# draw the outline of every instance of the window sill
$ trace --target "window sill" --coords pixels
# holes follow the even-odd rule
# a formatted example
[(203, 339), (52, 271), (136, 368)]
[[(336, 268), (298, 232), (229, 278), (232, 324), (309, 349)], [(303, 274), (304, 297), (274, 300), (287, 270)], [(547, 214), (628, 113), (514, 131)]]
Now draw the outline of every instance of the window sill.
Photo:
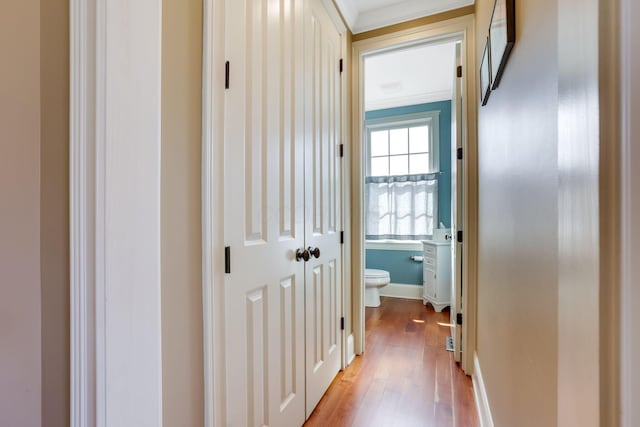
[(365, 243), (365, 249), (389, 250), (412, 251), (423, 251), (423, 245), (421, 241), (411, 240), (367, 240)]

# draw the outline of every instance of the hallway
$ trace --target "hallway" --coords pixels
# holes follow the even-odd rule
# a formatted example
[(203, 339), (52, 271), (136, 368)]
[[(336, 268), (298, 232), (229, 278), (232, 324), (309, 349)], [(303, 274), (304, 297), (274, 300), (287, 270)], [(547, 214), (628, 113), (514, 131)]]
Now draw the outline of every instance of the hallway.
[(449, 426), (474, 427), (479, 425), (475, 407), (471, 379), (465, 375), (453, 360), (453, 353), (447, 352), (444, 347), (446, 337), (450, 335), (449, 312), (436, 313), (430, 306), (426, 307), (419, 301), (383, 297), (381, 306), (377, 308), (366, 308), (366, 351), (364, 356), (357, 357), (345, 371), (340, 372), (304, 426), (349, 426), (444, 427)]

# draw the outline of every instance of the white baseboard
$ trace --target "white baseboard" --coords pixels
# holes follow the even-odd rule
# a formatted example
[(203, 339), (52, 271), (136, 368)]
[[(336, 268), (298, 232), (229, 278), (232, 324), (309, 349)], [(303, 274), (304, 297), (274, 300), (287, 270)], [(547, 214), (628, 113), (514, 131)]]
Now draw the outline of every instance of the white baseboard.
[(346, 345), (346, 352), (347, 366), (351, 364), (355, 357), (355, 353), (354, 338), (353, 334), (351, 334), (347, 336)]
[(493, 427), (494, 425), (484, 383), (477, 353), (474, 353), (474, 372), (472, 378), (475, 401), (478, 412), (481, 427)]
[(412, 285), (404, 284), (390, 283), (390, 284), (380, 289), (380, 296), (390, 297), (412, 299), (422, 299), (423, 291), (423, 287), (420, 285)]

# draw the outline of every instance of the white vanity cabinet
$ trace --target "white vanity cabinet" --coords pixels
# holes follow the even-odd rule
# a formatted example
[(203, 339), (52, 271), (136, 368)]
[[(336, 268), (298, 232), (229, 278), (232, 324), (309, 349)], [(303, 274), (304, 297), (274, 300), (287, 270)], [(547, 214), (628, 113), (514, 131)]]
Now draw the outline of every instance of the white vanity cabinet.
[(451, 245), (450, 241), (423, 241), (424, 256), (423, 261), (423, 300), (424, 304), (430, 303), (438, 313), (451, 304)]

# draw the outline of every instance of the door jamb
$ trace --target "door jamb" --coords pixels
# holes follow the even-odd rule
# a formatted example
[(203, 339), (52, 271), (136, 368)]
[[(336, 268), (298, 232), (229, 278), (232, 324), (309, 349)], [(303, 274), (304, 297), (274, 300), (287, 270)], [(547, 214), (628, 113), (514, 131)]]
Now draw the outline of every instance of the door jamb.
[[(340, 37), (340, 50), (343, 66), (343, 71), (340, 76), (341, 96), (341, 143), (348, 147), (349, 133), (349, 122), (350, 116), (348, 108), (349, 104), (348, 66), (346, 57), (349, 47), (349, 39), (347, 27), (333, 1), (329, 0), (321, 0)], [(341, 362), (341, 368), (344, 369), (350, 362), (351, 358), (349, 354), (349, 340), (347, 324), (348, 304), (351, 299), (347, 299), (350, 289), (349, 282), (350, 272), (348, 252), (349, 248), (349, 239), (344, 239), (341, 249), (342, 275), (341, 280), (341, 314), (345, 319), (345, 328), (341, 332), (342, 347)], [(347, 220), (350, 211), (348, 185), (349, 181), (347, 175), (349, 158), (348, 150), (344, 148), (340, 173), (341, 181), (341, 223), (343, 232), (348, 236), (349, 224)]]
[[(609, 82), (615, 81), (616, 74), (620, 76), (620, 153), (613, 153), (620, 165), (613, 161), (609, 170), (613, 174), (619, 166), (621, 170), (620, 195), (621, 224), (615, 235), (614, 240), (620, 236), (620, 262), (621, 266), (619, 295), (613, 294), (619, 303), (619, 307), (613, 306), (610, 315), (619, 310), (620, 314), (619, 318), (610, 319), (610, 326), (607, 332), (619, 330), (619, 352), (613, 352), (609, 374), (619, 376), (620, 384), (613, 383), (614, 390), (606, 390), (604, 395), (616, 397), (614, 392), (619, 386), (620, 392), (619, 402), (610, 399), (604, 403), (620, 411), (620, 426), (629, 427), (634, 426), (640, 416), (640, 409), (636, 403), (640, 394), (640, 376), (636, 367), (640, 351), (640, 336), (636, 330), (640, 316), (635, 304), (640, 296), (640, 228), (637, 220), (640, 216), (640, 200), (637, 189), (640, 181), (640, 150), (637, 145), (637, 141), (640, 136), (640, 126), (634, 118), (640, 110), (640, 84), (633, 77), (640, 67), (640, 57), (634, 41), (638, 39), (640, 32), (634, 24), (640, 16), (640, 8), (634, 0), (619, 0), (619, 14), (612, 17), (614, 21), (610, 28), (619, 28), (620, 69), (615, 71)], [(605, 120), (613, 124), (614, 130), (618, 125), (615, 109)], [(617, 255), (614, 253), (609, 255), (614, 267)], [(615, 141), (617, 135), (613, 133), (608, 141)], [(612, 89), (606, 86), (605, 91)]]
[(203, 323), (204, 425), (208, 427), (226, 424), (226, 386), (224, 340), (224, 166), (224, 109), (225, 13), (223, 0), (204, 0), (203, 7), (202, 117), (202, 275)]
[(476, 337), (477, 275), (477, 210), (478, 206), (477, 185), (477, 83), (475, 53), (475, 21), (473, 15), (467, 15), (462, 17), (397, 32), (355, 42), (352, 47), (352, 105), (351, 190), (352, 212), (351, 249), (352, 317), (356, 355), (364, 353), (365, 320), (364, 311), (364, 223), (363, 219), (364, 209), (363, 158), (362, 128), (360, 124), (364, 123), (363, 100), (363, 58), (367, 53), (393, 47), (399, 45), (431, 40), (446, 39), (457, 35), (461, 35), (464, 64), (464, 83), (465, 97), (463, 101), (463, 125), (466, 130), (466, 137), (463, 141), (465, 160), (462, 167), (464, 179), (463, 202), (465, 207), (462, 226), (465, 236), (465, 244), (463, 248), (463, 281), (466, 285), (462, 300), (464, 308), (462, 369), (468, 374), (472, 374)]

